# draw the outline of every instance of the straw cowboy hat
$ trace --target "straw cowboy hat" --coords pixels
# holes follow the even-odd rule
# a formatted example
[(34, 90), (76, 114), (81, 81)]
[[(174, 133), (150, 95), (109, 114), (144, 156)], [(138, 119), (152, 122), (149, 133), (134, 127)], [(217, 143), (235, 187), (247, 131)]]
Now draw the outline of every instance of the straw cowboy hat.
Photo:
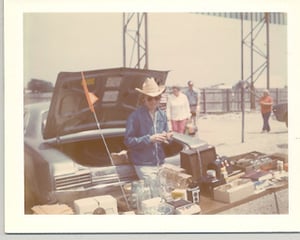
[(142, 89), (136, 88), (135, 89), (139, 92), (146, 95), (151, 97), (155, 97), (161, 95), (165, 89), (165, 86), (159, 86), (154, 79), (155, 78), (146, 78), (145, 82), (143, 84)]

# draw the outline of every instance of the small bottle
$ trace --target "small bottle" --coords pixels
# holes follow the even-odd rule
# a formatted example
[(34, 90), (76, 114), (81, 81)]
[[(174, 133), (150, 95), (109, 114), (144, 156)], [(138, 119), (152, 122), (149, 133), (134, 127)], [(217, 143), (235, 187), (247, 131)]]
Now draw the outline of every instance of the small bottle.
[(220, 169), (221, 175), (226, 181), (228, 177), (228, 174), (225, 166)]
[(283, 170), (283, 161), (278, 160), (277, 163), (277, 170), (281, 173)]

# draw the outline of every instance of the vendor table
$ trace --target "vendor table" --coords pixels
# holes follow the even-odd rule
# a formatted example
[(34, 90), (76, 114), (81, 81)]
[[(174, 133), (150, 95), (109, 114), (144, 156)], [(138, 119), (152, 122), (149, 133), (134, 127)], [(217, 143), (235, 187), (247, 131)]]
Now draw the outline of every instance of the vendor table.
[(230, 209), (241, 205), (255, 200), (261, 198), (266, 195), (273, 194), (277, 213), (280, 214), (277, 197), (276, 193), (284, 189), (288, 189), (288, 182), (285, 182), (277, 186), (274, 186), (263, 191), (252, 195), (241, 200), (231, 203), (225, 203), (211, 199), (210, 197), (202, 196), (200, 196), (201, 215), (202, 214), (217, 214), (219, 213)]
[[(266, 186), (266, 188), (261, 187), (260, 191), (256, 190), (251, 195), (244, 198), (233, 202), (228, 203), (215, 200), (209, 195), (201, 191), (200, 196), (200, 202), (201, 214), (206, 215), (213, 214), (217, 214), (222, 212), (252, 201), (259, 199), (263, 197), (271, 194), (273, 195), (277, 214), (280, 214), (278, 203), (277, 195), (276, 193), (284, 189), (288, 188), (288, 178), (280, 178), (280, 180), (272, 182), (272, 184)], [(240, 159), (253, 160), (260, 158), (261, 159), (266, 156), (274, 160), (274, 161), (269, 164), (265, 165), (263, 169), (265, 172), (267, 167), (271, 169), (277, 168), (278, 160), (284, 162), (282, 163), (287, 163), (288, 159), (287, 155), (278, 153), (275, 153), (270, 155), (266, 155), (262, 153), (257, 152), (253, 152), (247, 153), (231, 157), (230, 157), (228, 161), (239, 161)], [(120, 202), (121, 210), (124, 206), (124, 201), (118, 201), (118, 205)], [(233, 176), (232, 180), (240, 177), (238, 174)], [(251, 165), (251, 169), (248, 169), (248, 172), (255, 168)], [(288, 170), (287, 167), (283, 173), (287, 173)], [(247, 169), (243, 169), (243, 172), (246, 172)], [(238, 196), (243, 196), (242, 194)]]
[[(230, 203), (226, 203), (218, 201), (215, 200), (210, 197), (201, 195), (200, 198), (201, 215), (210, 215), (217, 214), (219, 213), (230, 209), (241, 205), (261, 198), (267, 195), (272, 194), (273, 194), (276, 208), (277, 214), (280, 214), (277, 197), (276, 193), (284, 189), (288, 189), (288, 183), (289, 182), (285, 181), (277, 185), (275, 185), (258, 193), (255, 193), (241, 200)], [(122, 198), (118, 198), (118, 204), (120, 208), (126, 211), (126, 206), (124, 201)]]

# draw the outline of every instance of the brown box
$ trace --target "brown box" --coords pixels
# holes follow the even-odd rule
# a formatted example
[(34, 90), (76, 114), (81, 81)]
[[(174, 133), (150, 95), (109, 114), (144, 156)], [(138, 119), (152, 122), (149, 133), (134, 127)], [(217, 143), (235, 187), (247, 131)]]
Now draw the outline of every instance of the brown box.
[(237, 179), (231, 182), (214, 188), (214, 200), (229, 203), (235, 202), (247, 197), (253, 194), (255, 189), (254, 184), (251, 180), (247, 179)]
[(206, 176), (206, 172), (209, 164), (214, 162), (216, 160), (217, 156), (215, 147), (211, 145), (206, 145), (195, 149), (189, 149), (183, 150), (180, 154), (180, 166), (186, 170), (186, 173), (192, 175), (193, 181), (198, 182), (202, 176)]
[(253, 152), (250, 152), (233, 156), (229, 157), (228, 160), (234, 167), (235, 169), (239, 169), (245, 172), (251, 171), (255, 169), (256, 169), (257, 166), (254, 165), (254, 162), (258, 159), (264, 156), (266, 156), (266, 154), (259, 152), (255, 151), (251, 151)]
[(277, 161), (283, 161), (283, 163), (287, 163), (288, 161), (288, 155), (286, 154), (281, 153), (265, 154), (260, 152), (254, 151), (234, 156), (229, 157), (228, 160), (231, 164), (233, 164), (235, 169), (239, 169), (245, 172), (250, 172), (254, 170), (260, 169), (265, 170), (273, 170), (277, 168)]

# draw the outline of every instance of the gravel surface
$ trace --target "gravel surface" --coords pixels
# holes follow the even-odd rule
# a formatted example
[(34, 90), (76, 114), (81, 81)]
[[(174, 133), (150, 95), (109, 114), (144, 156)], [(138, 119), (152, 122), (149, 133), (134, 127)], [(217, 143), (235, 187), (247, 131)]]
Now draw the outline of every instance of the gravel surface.
[[(245, 112), (244, 119), (244, 141), (242, 141), (242, 113), (237, 113), (202, 115), (198, 118), (198, 136), (210, 144), (215, 146), (217, 153), (221, 156), (232, 156), (255, 151), (268, 154), (279, 153), (288, 154), (288, 129), (284, 122), (279, 122), (272, 117), (270, 119), (271, 132), (267, 133), (261, 133), (262, 123), (262, 118), (259, 111), (254, 111), (250, 112)], [(220, 213), (221, 214), (277, 214), (274, 195), (270, 194), (261, 198)], [(288, 194), (288, 189), (276, 193), (277, 195), (279, 210), (280, 214), (288, 214), (289, 205)]]
[[(273, 194), (269, 194), (253, 201), (243, 204), (239, 206), (222, 212), (217, 214), (278, 214), (276, 206), (275, 197)], [(286, 189), (275, 193), (278, 201), (278, 204), (279, 214), (288, 214), (289, 205), (288, 202), (288, 190)]]
[(214, 115), (203, 115), (198, 118), (198, 136), (202, 139), (215, 146), (218, 154), (221, 155), (231, 156), (253, 151), (257, 151), (268, 154), (275, 153), (275, 152), (288, 154), (288, 129), (285, 125), (285, 123), (277, 121), (271, 115), (270, 121), (271, 131), (268, 133), (261, 133), (262, 125), (262, 118), (259, 112), (255, 111), (256, 112), (246, 112), (244, 118), (244, 141), (242, 142), (242, 113), (233, 113)]

